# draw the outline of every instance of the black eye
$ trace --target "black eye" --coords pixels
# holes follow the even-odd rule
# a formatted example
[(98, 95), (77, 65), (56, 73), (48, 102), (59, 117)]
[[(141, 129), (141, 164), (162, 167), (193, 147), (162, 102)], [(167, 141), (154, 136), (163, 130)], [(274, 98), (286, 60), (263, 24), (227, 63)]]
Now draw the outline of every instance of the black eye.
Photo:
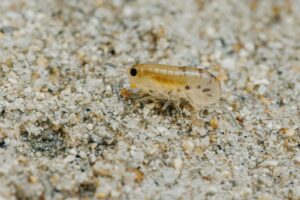
[(137, 74), (137, 70), (135, 68), (131, 68), (130, 72), (131, 76), (136, 76)]

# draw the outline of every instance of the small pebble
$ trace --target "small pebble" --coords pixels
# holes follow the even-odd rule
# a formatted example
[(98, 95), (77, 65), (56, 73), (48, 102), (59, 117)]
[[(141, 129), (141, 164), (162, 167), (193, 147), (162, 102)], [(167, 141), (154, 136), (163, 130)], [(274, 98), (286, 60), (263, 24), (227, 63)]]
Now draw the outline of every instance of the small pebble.
[(260, 85), (258, 89), (258, 93), (261, 95), (264, 95), (267, 90), (267, 87), (264, 85)]
[(87, 158), (87, 156), (86, 152), (82, 151), (80, 151), (79, 154), (80, 158), (85, 158), (83, 159)]
[(68, 155), (64, 160), (65, 163), (69, 163), (75, 160), (76, 158), (76, 156), (72, 155)]
[(28, 179), (30, 183), (34, 184), (38, 183), (38, 177), (32, 175), (28, 177)]
[(278, 165), (278, 161), (274, 160), (268, 160), (264, 161), (262, 164), (261, 162), (261, 166), (266, 167), (274, 167)]
[(232, 58), (226, 57), (228, 58), (225, 58), (222, 62), (222, 67), (223, 67), (228, 70), (234, 70), (236, 66), (235, 60)]
[(214, 118), (210, 120), (210, 125), (213, 129), (217, 129), (219, 127), (218, 120), (215, 118)]
[(202, 147), (208, 147), (210, 144), (210, 140), (209, 136), (207, 136), (205, 137), (200, 140), (200, 144), (198, 144)]
[(176, 181), (177, 176), (175, 170), (172, 168), (164, 168), (163, 170), (162, 168), (162, 173), (164, 180), (166, 184), (170, 184), (174, 183), (175, 179)]
[(134, 128), (138, 127), (139, 120), (135, 118), (131, 119), (127, 122), (127, 127), (129, 128), (136, 129)]
[(295, 129), (293, 128), (281, 128), (280, 131), (281, 134), (286, 137), (291, 137), (295, 135)]
[(173, 165), (176, 170), (181, 170), (183, 166), (183, 162), (181, 158), (179, 157), (175, 158), (173, 161)]
[(93, 130), (94, 127), (93, 124), (89, 123), (87, 126), (88, 131), (89, 130)]
[(129, 170), (134, 173), (135, 177), (136, 178), (134, 178), (137, 183), (141, 183), (144, 179), (144, 174), (141, 170), (137, 169), (131, 169), (133, 170)]
[(194, 144), (192, 139), (184, 139), (182, 142), (182, 147), (186, 153), (190, 153), (192, 152), (194, 148)]
[(99, 175), (101, 176), (105, 176), (108, 177), (112, 176), (112, 172), (111, 165), (105, 164), (101, 161), (97, 161), (93, 166), (94, 172)]
[(157, 128), (158, 132), (163, 133), (167, 131), (168, 129), (162, 126), (158, 126)]

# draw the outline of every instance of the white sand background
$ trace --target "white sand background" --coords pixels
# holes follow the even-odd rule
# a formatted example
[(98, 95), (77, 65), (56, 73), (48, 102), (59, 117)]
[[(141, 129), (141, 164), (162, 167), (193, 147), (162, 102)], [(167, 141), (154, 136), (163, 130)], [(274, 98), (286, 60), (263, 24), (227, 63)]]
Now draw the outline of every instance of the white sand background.
[[(239, 1), (227, 0), (171, 0), (167, 1), (153, 0), (0, 0), (0, 199), (257, 199), (261, 200), (282, 199), (300, 199), (300, 138), (299, 134), (300, 114), (300, 0), (243, 0)], [(224, 97), (217, 105), (232, 111), (241, 129), (232, 124), (228, 115), (213, 109), (203, 111), (201, 120), (193, 117), (191, 106), (182, 104), (183, 118), (172, 106), (163, 112), (163, 102), (139, 101), (138, 94), (118, 93), (122, 88), (128, 86), (124, 69), (134, 63), (148, 62), (203, 67), (219, 77), (223, 83)], [(109, 67), (104, 63), (113, 63), (116, 67)]]

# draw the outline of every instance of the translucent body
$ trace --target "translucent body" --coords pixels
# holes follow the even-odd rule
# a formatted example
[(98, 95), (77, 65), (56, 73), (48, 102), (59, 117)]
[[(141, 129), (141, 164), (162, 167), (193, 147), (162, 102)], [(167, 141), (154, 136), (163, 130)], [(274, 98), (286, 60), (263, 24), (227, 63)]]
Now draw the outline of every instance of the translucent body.
[(188, 67), (184, 66), (182, 67), (158, 64), (138, 64), (131, 67), (128, 72), (129, 76), (129, 80), (132, 88), (137, 88), (149, 94), (157, 97), (175, 101), (180, 102), (181, 98), (187, 100), (191, 105), (197, 109), (214, 103), (219, 100), (222, 94), (220, 81), (213, 75), (207, 71), (202, 69), (192, 67)]

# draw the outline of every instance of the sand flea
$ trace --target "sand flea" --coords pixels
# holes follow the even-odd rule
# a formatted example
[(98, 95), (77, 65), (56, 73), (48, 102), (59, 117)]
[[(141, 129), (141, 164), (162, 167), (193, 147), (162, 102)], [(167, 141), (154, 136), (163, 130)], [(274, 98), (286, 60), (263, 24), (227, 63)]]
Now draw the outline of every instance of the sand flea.
[(135, 89), (136, 88), (141, 90), (146, 93), (150, 94), (152, 96), (161, 98), (176, 102), (178, 106), (182, 99), (187, 101), (197, 110), (199, 110), (205, 106), (212, 104), (216, 102), (220, 99), (222, 95), (221, 86), (219, 79), (207, 71), (203, 69), (193, 67), (183, 66), (174, 66), (158, 64), (138, 64), (129, 68), (128, 72), (131, 88)]

